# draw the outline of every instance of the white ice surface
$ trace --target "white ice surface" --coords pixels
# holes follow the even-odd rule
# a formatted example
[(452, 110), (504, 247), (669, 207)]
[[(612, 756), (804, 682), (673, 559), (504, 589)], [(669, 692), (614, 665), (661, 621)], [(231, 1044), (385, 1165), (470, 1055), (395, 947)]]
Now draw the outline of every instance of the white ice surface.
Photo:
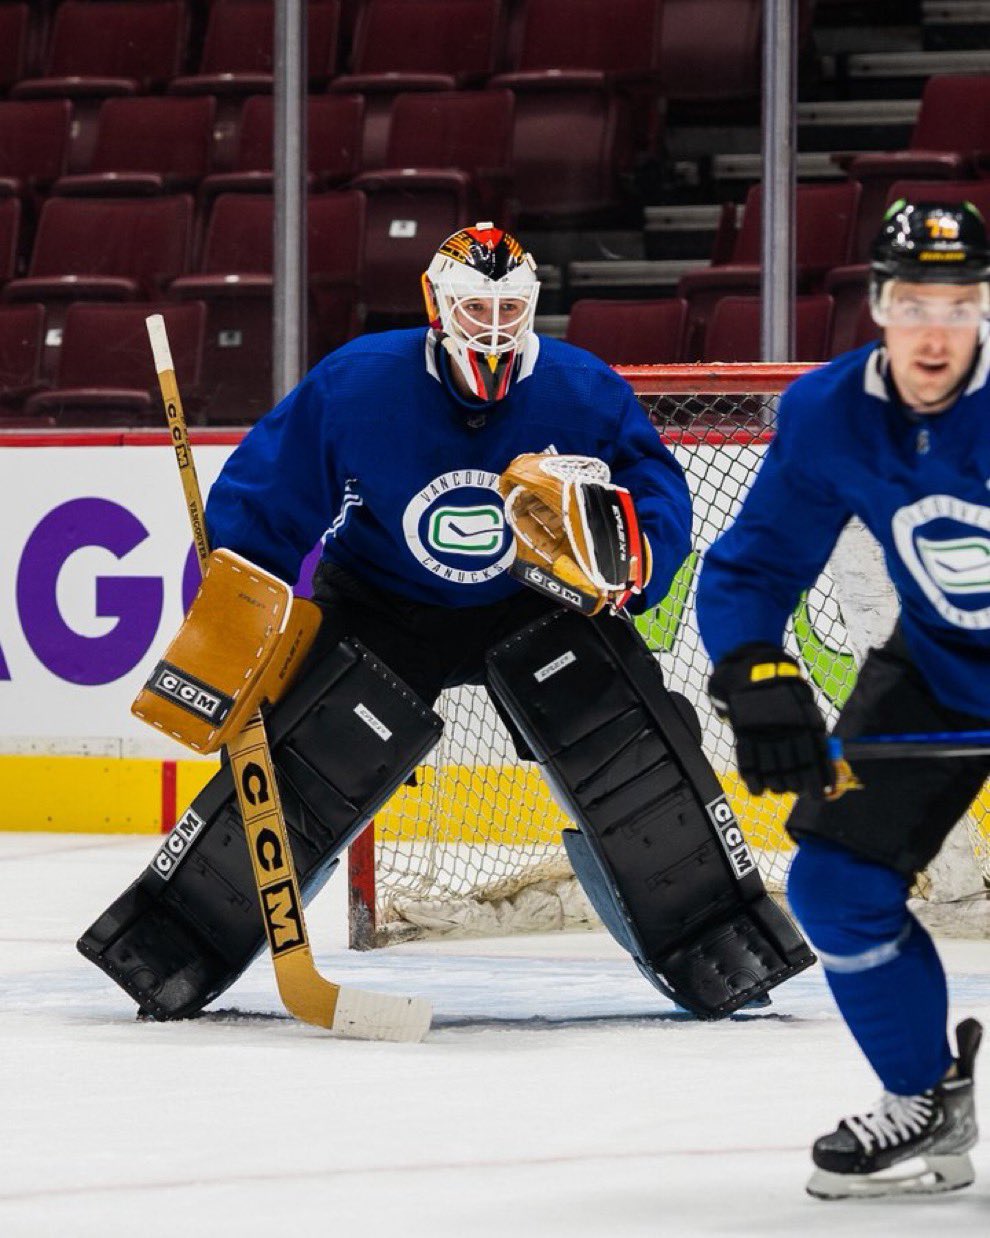
[[(872, 1102), (879, 1088), (835, 1014), (818, 967), (775, 991), (773, 1009), (711, 1025), (688, 1020), (649, 987), (602, 932), (407, 946), (363, 956), (344, 949), (344, 882), (337, 877), (308, 916), (320, 968), (328, 977), (383, 990), (427, 995), (436, 1003), (435, 1026), (421, 1046), (339, 1042), (284, 1016), (264, 958), (220, 1000), (224, 1012), (177, 1024), (137, 1023), (131, 1000), (73, 950), (77, 934), (135, 877), (154, 849), (155, 839), (0, 834), (0, 1237), (235, 1236), (431, 1238), (678, 1238), (682, 1235), (849, 1236), (990, 1235), (990, 1142), (976, 1149), (977, 1183), (966, 1191), (933, 1199), (820, 1203), (803, 1194), (811, 1140), (843, 1114)], [(956, 1017), (972, 1013), (990, 1025), (990, 943), (944, 942)], [(990, 1122), (990, 1055), (985, 1054), (976, 1088), (985, 1122)]]

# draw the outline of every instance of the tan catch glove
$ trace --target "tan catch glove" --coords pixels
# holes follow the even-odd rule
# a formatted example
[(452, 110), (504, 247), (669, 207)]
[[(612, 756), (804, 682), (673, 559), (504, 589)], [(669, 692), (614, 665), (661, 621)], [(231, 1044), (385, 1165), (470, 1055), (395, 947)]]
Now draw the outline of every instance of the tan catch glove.
[(592, 457), (527, 452), (515, 458), (500, 477), (499, 486), (503, 498), (506, 519), (516, 538), (516, 558), (509, 572), (533, 588), (586, 615), (594, 615), (607, 605), (615, 611), (625, 606), (632, 595), (640, 592), (650, 578), (652, 563), (648, 542), (641, 532), (630, 491), (611, 483), (608, 465)]

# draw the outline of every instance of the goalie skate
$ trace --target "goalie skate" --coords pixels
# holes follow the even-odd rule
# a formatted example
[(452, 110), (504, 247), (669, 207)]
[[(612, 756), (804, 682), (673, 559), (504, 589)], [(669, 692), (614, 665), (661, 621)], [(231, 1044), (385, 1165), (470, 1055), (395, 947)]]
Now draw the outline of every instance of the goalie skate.
[(885, 1092), (872, 1111), (842, 1119), (836, 1130), (817, 1139), (811, 1152), (817, 1169), (806, 1185), (807, 1193), (819, 1199), (837, 1199), (941, 1193), (969, 1186), (976, 1176), (968, 1152), (977, 1143), (978, 1133), (973, 1092), (973, 1068), (982, 1033), (981, 1024), (970, 1018), (957, 1027), (958, 1058), (952, 1071), (934, 1088), (910, 1097)]

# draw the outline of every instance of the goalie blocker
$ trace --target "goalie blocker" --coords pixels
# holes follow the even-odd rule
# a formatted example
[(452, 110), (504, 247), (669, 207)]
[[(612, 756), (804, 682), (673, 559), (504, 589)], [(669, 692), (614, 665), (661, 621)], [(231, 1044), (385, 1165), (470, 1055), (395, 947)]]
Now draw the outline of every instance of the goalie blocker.
[(542, 764), (545, 776), (581, 829), (564, 831), (564, 843), (576, 873), (605, 925), (656, 987), (701, 1018), (714, 1019), (730, 1014), (812, 964), (815, 958), (791, 920), (769, 897), (724, 792), (673, 696), (665, 690), (660, 669), (628, 620), (604, 614), (590, 620), (572, 612), (557, 611), (526, 627), (488, 655), (489, 683)]
[[(199, 794), (157, 851), (145, 872), (94, 922), (77, 943), (79, 951), (108, 974), (156, 1020), (191, 1016), (224, 991), (264, 947), (265, 933), (230, 766), (225, 764)], [(266, 723), (303, 902), (315, 895), (333, 872), (339, 855), (435, 745), (442, 729), (442, 720), (357, 641), (345, 640), (305, 671), (302, 679), (273, 709)], [(276, 941), (289, 944), (299, 925), (291, 902), (273, 899), (271, 909)], [(258, 846), (274, 846), (262, 833)]]

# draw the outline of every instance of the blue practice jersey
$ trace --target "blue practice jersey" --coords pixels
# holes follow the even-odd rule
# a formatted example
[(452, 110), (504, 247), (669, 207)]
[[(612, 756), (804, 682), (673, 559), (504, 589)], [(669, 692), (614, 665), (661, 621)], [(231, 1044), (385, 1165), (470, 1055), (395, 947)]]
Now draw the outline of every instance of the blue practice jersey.
[(777, 433), (736, 521), (708, 551), (699, 584), (698, 613), (702, 638), (714, 661), (750, 641), (780, 644), (786, 623), (800, 596), (818, 577), (848, 519), (857, 514), (880, 542), (900, 603), (903, 632), (914, 661), (937, 699), (955, 710), (990, 717), (990, 348), (985, 335), (973, 371), (962, 394), (945, 413), (914, 415), (900, 401), (888, 377), (883, 348), (870, 344), (796, 380), (781, 399)]
[(600, 457), (611, 467), (613, 481), (629, 489), (655, 558), (652, 581), (629, 609), (642, 610), (659, 602), (689, 549), (691, 514), (689, 492), (681, 470), (645, 414), (628, 383), (590, 353), (557, 341), (530, 334), (519, 358), (519, 370), (506, 398), (489, 406), (461, 399), (451, 385), (446, 356), (425, 328), (364, 335), (324, 358), (273, 411), (256, 424), (230, 457), (210, 493), (206, 516), (212, 546), (231, 548), (289, 582), (296, 581), (303, 557), (324, 538), (323, 558), (377, 587), (426, 604), (460, 607), (492, 604), (524, 588), (506, 572), (515, 554), (497, 486), (499, 475), (517, 454), (547, 450)]

